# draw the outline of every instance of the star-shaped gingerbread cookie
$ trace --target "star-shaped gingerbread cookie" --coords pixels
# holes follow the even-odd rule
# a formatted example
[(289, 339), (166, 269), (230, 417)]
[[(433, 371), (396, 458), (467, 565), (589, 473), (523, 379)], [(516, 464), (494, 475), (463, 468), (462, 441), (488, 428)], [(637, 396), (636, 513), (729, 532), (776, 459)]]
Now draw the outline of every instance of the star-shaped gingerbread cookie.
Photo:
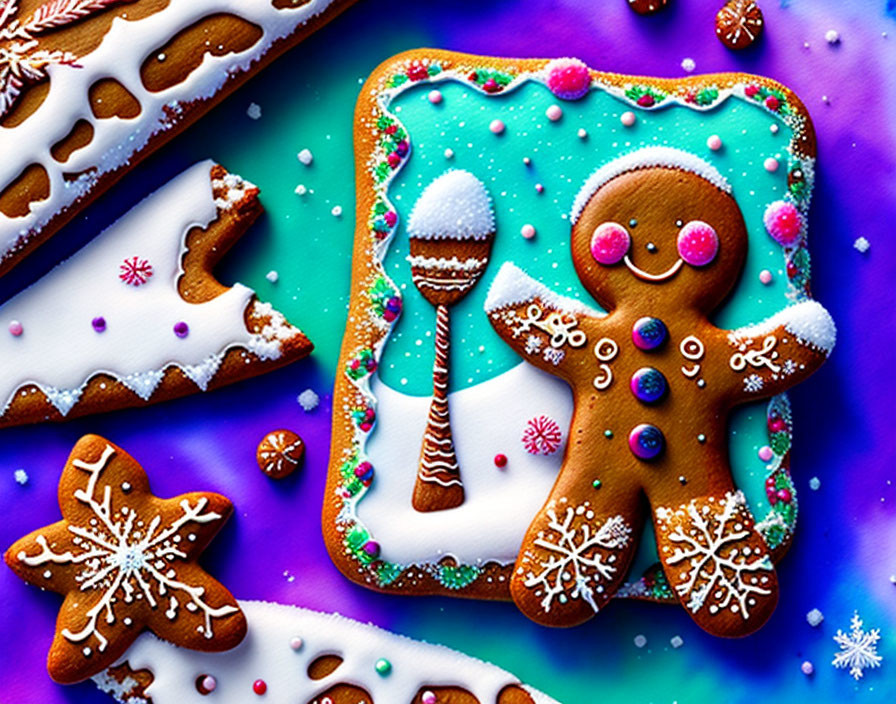
[(230, 500), (215, 493), (195, 492), (168, 499), (156, 498), (150, 491), (148, 479), (140, 465), (122, 449), (96, 435), (86, 435), (77, 442), (65, 466), (59, 484), (59, 501), (63, 520), (30, 533), (9, 547), (4, 561), (26, 582), (66, 595), (57, 619), (57, 630), (48, 657), (48, 674), (59, 683), (75, 683), (100, 672), (119, 659), (144, 628), (181, 647), (207, 651), (227, 650), (239, 644), (246, 632), (246, 620), (232, 594), (198, 565), (196, 560), (233, 511)]

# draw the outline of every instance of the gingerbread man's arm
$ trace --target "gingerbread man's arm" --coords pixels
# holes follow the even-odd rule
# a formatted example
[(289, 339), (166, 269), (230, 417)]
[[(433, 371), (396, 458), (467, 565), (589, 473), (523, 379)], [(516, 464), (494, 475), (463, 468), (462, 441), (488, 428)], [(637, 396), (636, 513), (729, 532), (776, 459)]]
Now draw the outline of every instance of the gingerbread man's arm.
[(578, 300), (558, 295), (508, 261), (502, 266), (491, 285), (484, 307), (491, 323), (500, 337), (532, 365), (565, 379), (590, 353), (604, 313), (588, 307)]
[(725, 337), (730, 394), (735, 403), (768, 397), (783, 392), (806, 378), (820, 367), (833, 349), (836, 338), (836, 328), (830, 315), (822, 305), (815, 301), (808, 300), (786, 308), (761, 323), (728, 332)]

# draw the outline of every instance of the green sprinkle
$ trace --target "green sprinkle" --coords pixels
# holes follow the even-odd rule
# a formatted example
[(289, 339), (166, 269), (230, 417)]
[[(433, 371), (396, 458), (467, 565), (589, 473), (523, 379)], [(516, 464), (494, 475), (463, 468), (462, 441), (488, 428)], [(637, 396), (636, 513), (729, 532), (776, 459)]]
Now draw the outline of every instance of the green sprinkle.
[(609, 439), (613, 437), (613, 433), (611, 429), (606, 429), (604, 432), (604, 436)]
[(595, 479), (592, 483), (593, 488), (596, 489), (600, 489), (602, 485), (602, 484), (601, 480), (597, 479)]
[(391, 663), (387, 659), (381, 658), (376, 661), (375, 666), (376, 672), (382, 676), (385, 676), (389, 674), (392, 668)]
[(697, 436), (697, 438), (698, 442), (702, 444), (706, 442), (706, 436), (702, 433)]

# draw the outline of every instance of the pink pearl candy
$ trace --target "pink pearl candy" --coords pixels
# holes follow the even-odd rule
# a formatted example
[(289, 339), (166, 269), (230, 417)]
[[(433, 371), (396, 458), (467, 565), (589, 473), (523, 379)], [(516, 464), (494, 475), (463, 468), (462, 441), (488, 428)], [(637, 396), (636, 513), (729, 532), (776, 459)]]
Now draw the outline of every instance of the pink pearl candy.
[(548, 119), (555, 122), (561, 119), (563, 112), (559, 105), (554, 104), (548, 107), (545, 113)]
[(719, 240), (715, 231), (709, 224), (702, 221), (695, 220), (689, 222), (683, 226), (678, 235), (677, 246), (679, 254), (684, 261), (692, 266), (699, 267), (705, 266), (714, 260), (718, 252), (719, 246)]
[(439, 104), (443, 101), (443, 96), (439, 90), (431, 90), (428, 95), (428, 99), (430, 103), (435, 104)]
[(774, 157), (768, 157), (764, 162), (764, 167), (766, 171), (770, 173), (774, 173), (779, 167), (779, 162)]
[(14, 320), (9, 323), (8, 329), (10, 334), (16, 337), (23, 335), (23, 326), (18, 320)]
[(768, 270), (762, 270), (759, 275), (759, 279), (762, 284), (767, 285), (771, 283), (773, 279), (772, 273)]
[(773, 452), (771, 448), (767, 445), (760, 448), (758, 452), (758, 455), (761, 460), (767, 462), (771, 460), (773, 456)]
[(521, 229), (521, 235), (526, 239), (531, 239), (535, 237), (536, 231), (535, 227), (530, 224), (524, 224)]
[(799, 239), (801, 231), (802, 222), (800, 213), (792, 203), (782, 200), (771, 203), (767, 208), (763, 217), (764, 224), (770, 236), (781, 245), (788, 246), (795, 244)]
[(490, 123), (489, 128), (492, 133), (496, 135), (502, 134), (505, 130), (505, 123), (499, 119), (495, 119)]
[(209, 693), (213, 692), (216, 688), (217, 684), (216, 679), (210, 675), (206, 675), (201, 682), (201, 686), (205, 691)]
[(630, 127), (634, 125), (636, 121), (635, 113), (630, 111), (626, 111), (621, 115), (620, 119), (622, 124), (627, 127)]
[(422, 704), (436, 704), (437, 700), (437, 697), (434, 692), (428, 690), (423, 692), (421, 696), (421, 700)]
[(631, 244), (631, 239), (626, 229), (620, 224), (613, 222), (604, 222), (596, 228), (592, 237), (590, 247), (593, 258), (602, 265), (612, 265), (618, 263), (629, 251)]
[(720, 137), (714, 134), (708, 138), (706, 143), (708, 148), (713, 151), (717, 151), (721, 149), (722, 145), (722, 141)]

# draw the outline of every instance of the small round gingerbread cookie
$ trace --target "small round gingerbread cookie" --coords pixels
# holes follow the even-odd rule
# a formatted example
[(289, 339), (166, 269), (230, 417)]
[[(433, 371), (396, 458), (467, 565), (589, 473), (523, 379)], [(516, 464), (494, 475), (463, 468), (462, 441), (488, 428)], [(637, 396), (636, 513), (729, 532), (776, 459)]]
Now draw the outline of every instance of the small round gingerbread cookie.
[(301, 463), (305, 454), (305, 443), (295, 432), (284, 429), (269, 432), (262, 440), (257, 447), (256, 459), (259, 467), (265, 475), (275, 479), (281, 479), (291, 475)]
[(728, 48), (734, 50), (746, 49), (761, 38), (764, 26), (763, 14), (757, 3), (753, 0), (728, 0), (716, 15), (716, 34), (720, 41)]
[(653, 14), (666, 7), (669, 0), (627, 0), (629, 7), (638, 14), (643, 15), (648, 15)]

